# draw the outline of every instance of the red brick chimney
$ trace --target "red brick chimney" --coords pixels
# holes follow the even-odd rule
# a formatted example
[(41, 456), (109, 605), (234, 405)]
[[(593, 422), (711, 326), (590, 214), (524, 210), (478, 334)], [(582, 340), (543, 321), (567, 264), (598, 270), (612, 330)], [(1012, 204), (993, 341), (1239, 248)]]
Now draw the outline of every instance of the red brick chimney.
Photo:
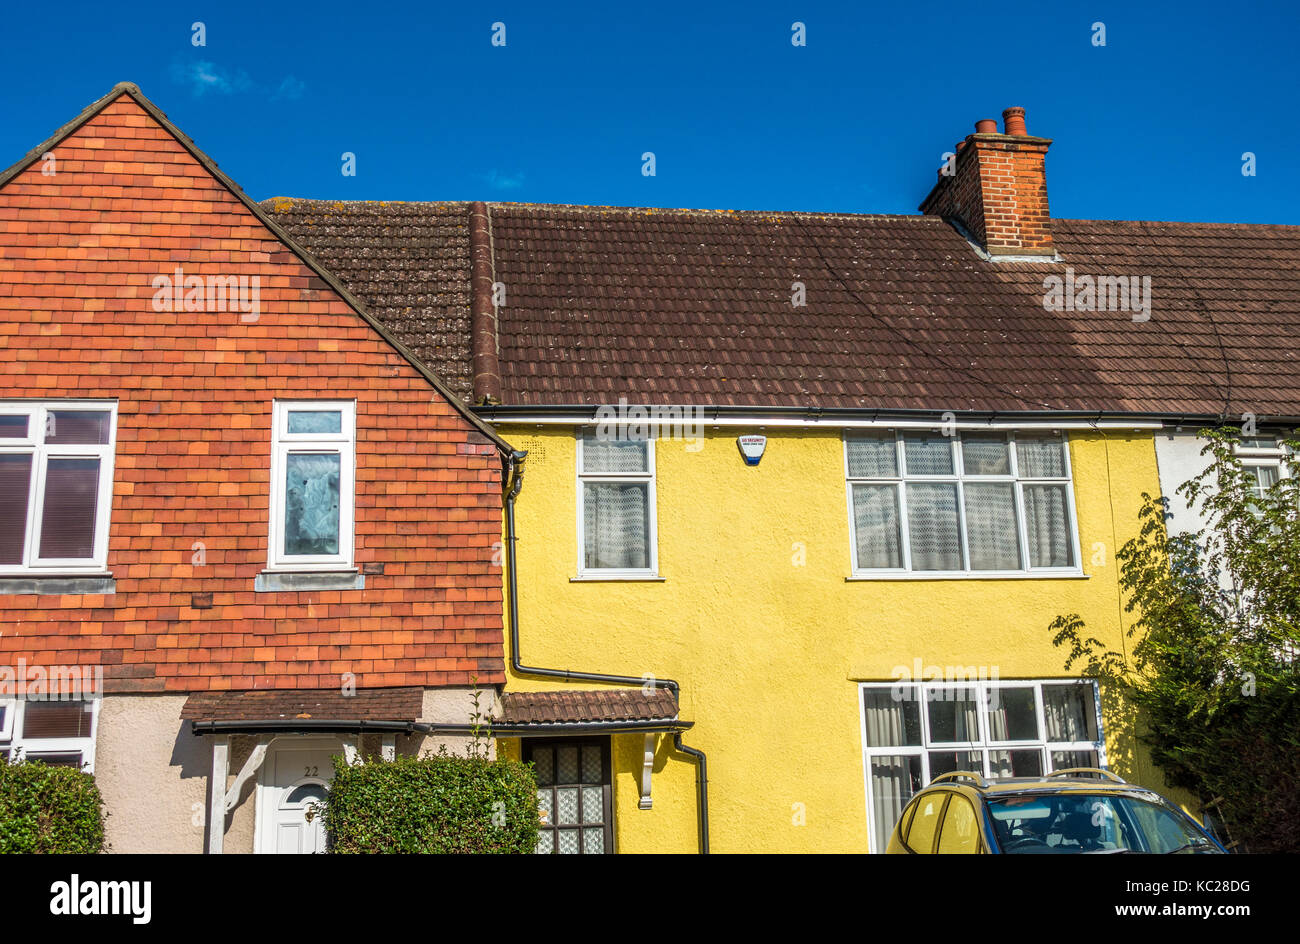
[(923, 213), (957, 221), (991, 256), (1054, 256), (1045, 174), (1045, 156), (1052, 140), (1028, 135), (1022, 107), (1012, 107), (1003, 111), (1004, 131), (998, 134), (995, 120), (985, 119), (976, 123), (976, 131), (956, 146), (955, 174), (945, 175), (941, 167), (937, 184), (919, 208)]

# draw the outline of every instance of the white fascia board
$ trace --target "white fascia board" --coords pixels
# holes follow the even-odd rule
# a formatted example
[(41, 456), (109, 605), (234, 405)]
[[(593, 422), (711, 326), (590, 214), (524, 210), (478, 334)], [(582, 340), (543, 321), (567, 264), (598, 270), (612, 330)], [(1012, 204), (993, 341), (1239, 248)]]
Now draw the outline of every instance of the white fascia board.
[(945, 423), (941, 418), (928, 419), (862, 419), (779, 417), (761, 414), (744, 414), (695, 419), (690, 412), (691, 408), (669, 407), (687, 412), (675, 416), (609, 419), (598, 418), (594, 414), (512, 414), (497, 412), (484, 420), (492, 424), (584, 426), (608, 422), (617, 425), (643, 425), (653, 428), (697, 423), (702, 427), (755, 427), (898, 428), (933, 429), (938, 426), (951, 426), (957, 429), (986, 430), (1048, 429), (1057, 430), (1088, 429), (1116, 429), (1149, 430), (1163, 428), (1166, 424), (1160, 420), (1109, 418), (1093, 420), (1081, 419), (966, 420), (960, 419)]

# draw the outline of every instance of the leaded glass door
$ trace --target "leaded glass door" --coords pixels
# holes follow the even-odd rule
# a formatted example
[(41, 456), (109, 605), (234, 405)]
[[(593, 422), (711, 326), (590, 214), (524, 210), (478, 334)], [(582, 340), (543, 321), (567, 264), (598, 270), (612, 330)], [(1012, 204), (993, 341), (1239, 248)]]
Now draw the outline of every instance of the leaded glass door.
[(608, 739), (579, 739), (539, 740), (527, 739), (525, 743), (524, 758), (533, 761), (538, 790), (539, 808), (542, 821), (536, 852), (547, 854), (599, 854), (612, 852), (612, 806), (609, 743)]

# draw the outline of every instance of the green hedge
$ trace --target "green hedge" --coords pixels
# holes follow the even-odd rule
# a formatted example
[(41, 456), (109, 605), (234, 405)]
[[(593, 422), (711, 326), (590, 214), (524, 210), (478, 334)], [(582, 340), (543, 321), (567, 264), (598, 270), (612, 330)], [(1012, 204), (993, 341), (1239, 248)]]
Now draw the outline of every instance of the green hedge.
[(323, 812), (332, 853), (531, 853), (535, 850), (539, 823), (535, 781), (530, 767), (515, 761), (453, 756), (442, 753), (420, 758), (407, 757), (348, 766), (343, 757), (334, 757), (335, 774)]
[(92, 775), (69, 767), (49, 766), (39, 761), (10, 764), (0, 760), (0, 853), (44, 853), (77, 854), (98, 853), (103, 850), (104, 834), (101, 797)]

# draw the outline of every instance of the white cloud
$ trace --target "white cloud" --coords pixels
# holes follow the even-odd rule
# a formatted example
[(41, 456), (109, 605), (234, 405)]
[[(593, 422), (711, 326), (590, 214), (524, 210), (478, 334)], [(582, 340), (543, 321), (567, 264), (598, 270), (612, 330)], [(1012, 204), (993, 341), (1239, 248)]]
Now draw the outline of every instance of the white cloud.
[(515, 190), (520, 188), (524, 185), (525, 176), (522, 172), (512, 173), (504, 173), (493, 169), (485, 173), (478, 175), (490, 188), (498, 190)]

